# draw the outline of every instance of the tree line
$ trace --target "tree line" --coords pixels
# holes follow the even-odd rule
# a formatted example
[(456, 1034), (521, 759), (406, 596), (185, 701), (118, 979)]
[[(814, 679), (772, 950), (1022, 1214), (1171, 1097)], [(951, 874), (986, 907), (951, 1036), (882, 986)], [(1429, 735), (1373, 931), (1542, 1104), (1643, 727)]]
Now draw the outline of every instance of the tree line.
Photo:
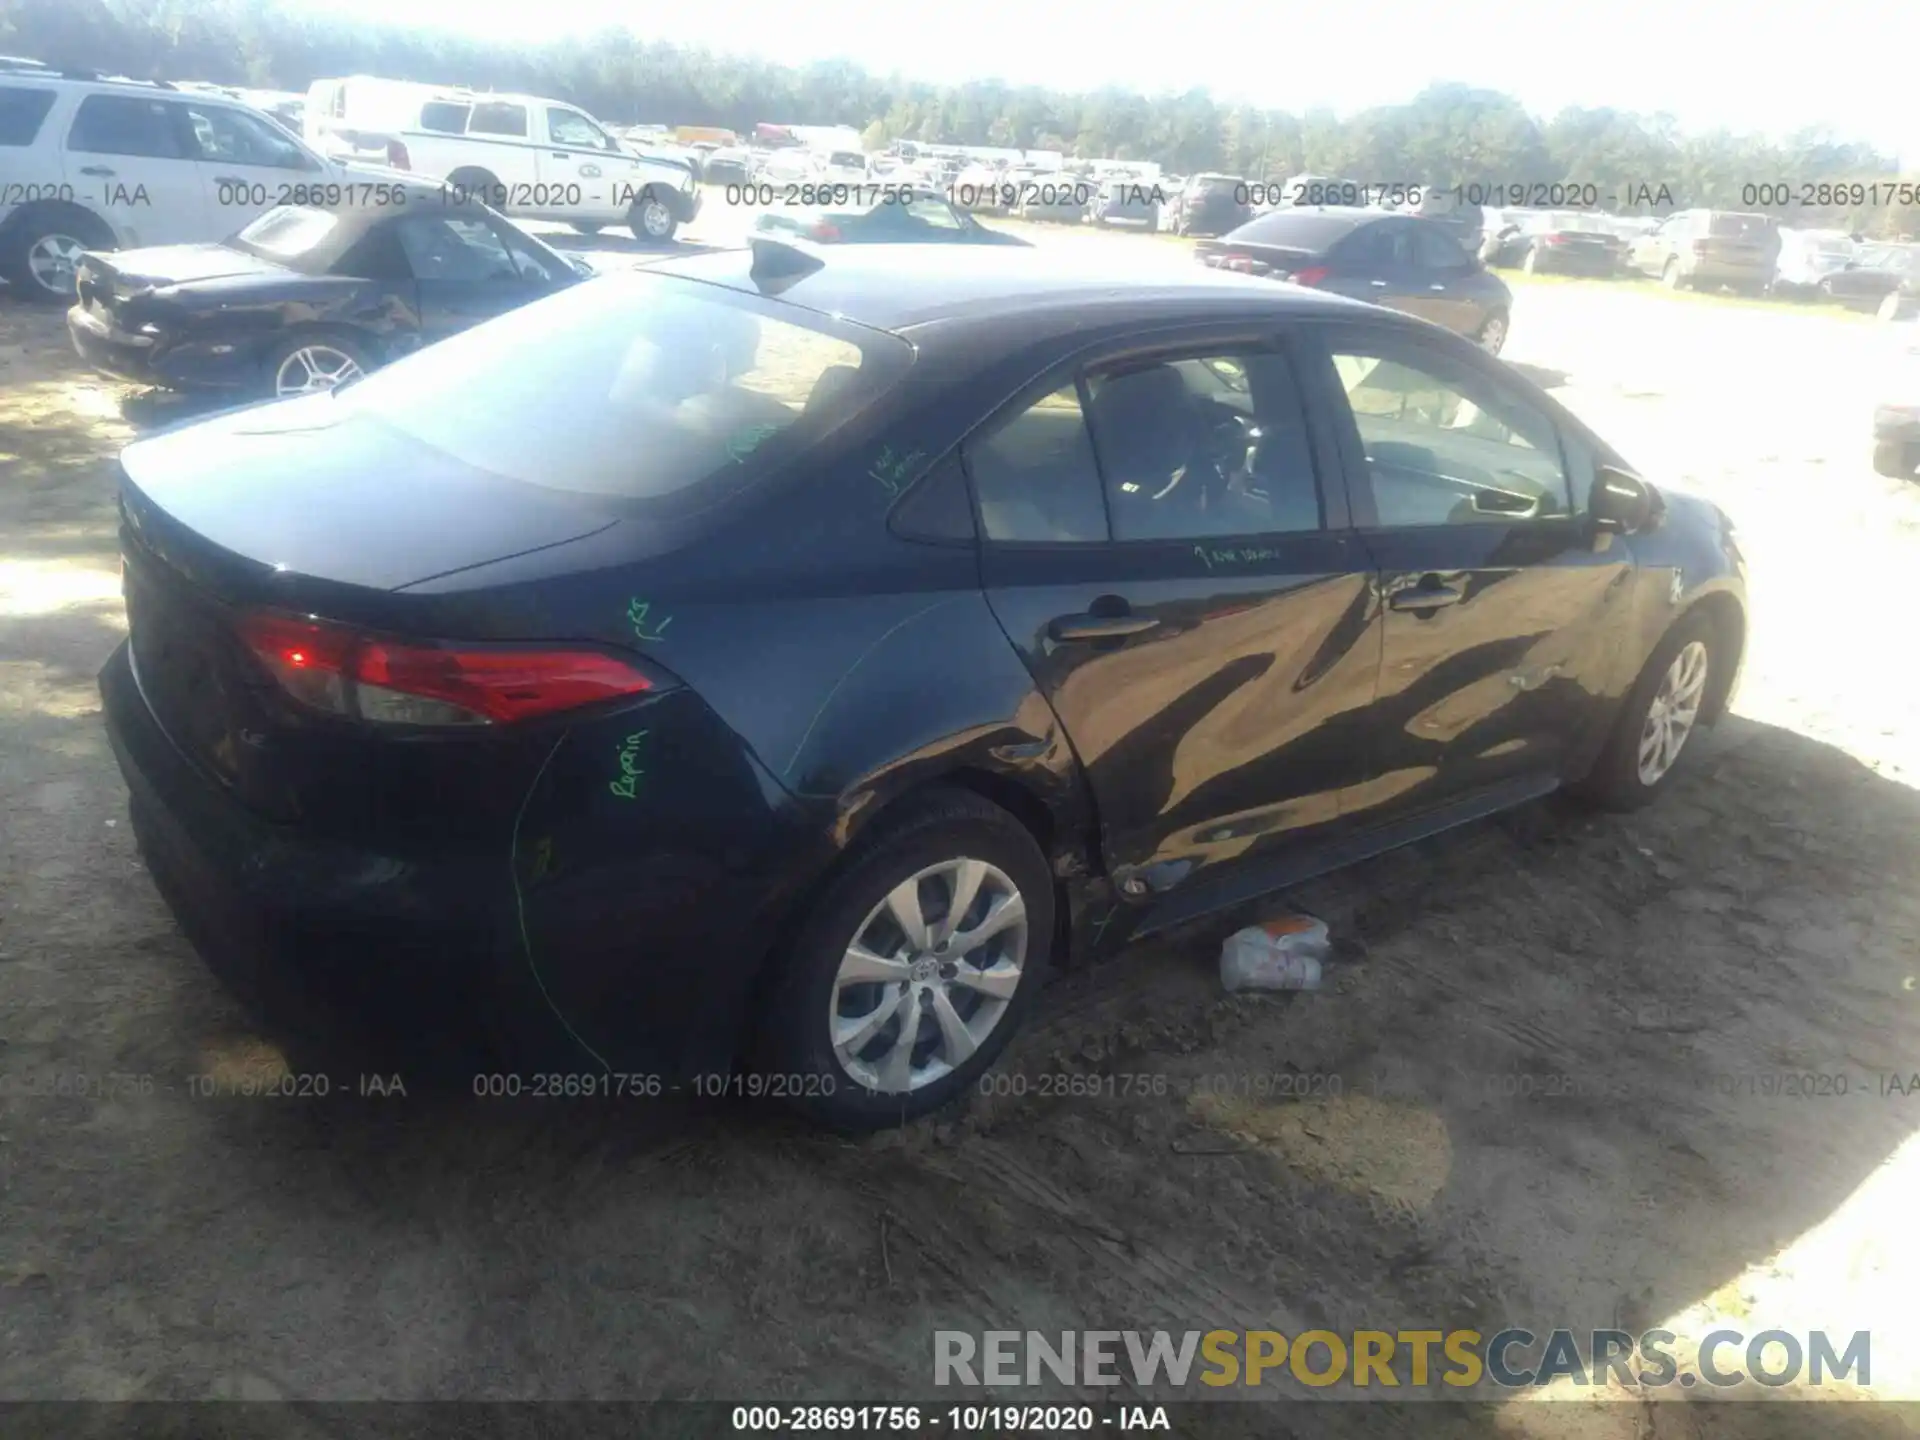
[[(443, 32), (337, 22), (323, 8), (255, 0), (0, 0), (0, 51), (115, 74), (303, 91), (314, 78), (356, 73), (549, 95), (569, 101), (610, 123), (709, 124), (746, 132), (759, 122), (853, 126), (877, 149), (894, 140), (1059, 150), (1073, 157), (1155, 161), (1173, 174), (1216, 170), (1263, 182), (1311, 172), (1365, 183), (1479, 186), (1496, 196), (1539, 184), (1590, 187), (1604, 209), (1655, 214), (1692, 206), (1770, 210), (1788, 224), (1833, 226), (1885, 236), (1920, 231), (1913, 187), (1885, 186), (1898, 178), (1895, 158), (1823, 130), (1807, 130), (1781, 142), (1723, 131), (1683, 134), (1671, 116), (1575, 108), (1541, 119), (1505, 93), (1457, 84), (1435, 84), (1408, 101), (1347, 116), (1224, 104), (1200, 89), (1155, 98), (1111, 88), (1078, 93), (985, 80), (941, 87), (836, 61), (799, 67), (652, 42), (620, 29), (529, 46)], [(1832, 182), (1862, 182), (1836, 193)]]

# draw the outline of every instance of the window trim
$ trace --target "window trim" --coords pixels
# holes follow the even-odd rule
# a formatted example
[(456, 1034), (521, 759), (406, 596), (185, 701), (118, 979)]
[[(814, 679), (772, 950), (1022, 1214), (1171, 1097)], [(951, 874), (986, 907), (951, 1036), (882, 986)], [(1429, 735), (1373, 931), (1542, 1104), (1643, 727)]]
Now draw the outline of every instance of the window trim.
[[(1097, 341), (1049, 364), (966, 430), (956, 442), (973, 507), (978, 544), (1002, 552), (1140, 553), (1171, 548), (1190, 553), (1195, 544), (1227, 539), (1267, 548), (1346, 534), (1353, 529), (1352, 502), (1337, 430), (1321, 409), (1324, 399), (1310, 373), (1321, 357), (1300, 342), (1297, 323), (1274, 316), (1263, 323), (1184, 322)], [(1114, 364), (1160, 356), (1199, 358), (1206, 352), (1276, 350), (1289, 363), (1298, 389), (1323, 516), (1320, 529), (1242, 532), (1228, 536), (1116, 539), (1113, 534), (1110, 497), (1087, 412), (1086, 373)], [(1107, 522), (1107, 536), (1098, 540), (1006, 540), (991, 536), (983, 515), (970, 452), (981, 435), (1070, 384), (1078, 394)]]
[[(1363, 535), (1420, 533), (1508, 531), (1520, 527), (1536, 532), (1556, 527), (1578, 529), (1584, 524), (1584, 514), (1574, 508), (1574, 478), (1568, 454), (1567, 423), (1550, 408), (1542, 406), (1496, 370), (1497, 362), (1461, 337), (1436, 337), (1392, 321), (1322, 319), (1312, 326), (1313, 354), (1308, 360), (1336, 431), (1350, 502), (1353, 528)], [(1444, 522), (1430, 525), (1388, 525), (1380, 523), (1361, 434), (1333, 360), (1343, 343), (1393, 345), (1472, 371), (1486, 383), (1536, 412), (1552, 433), (1570, 513), (1555, 516), (1495, 518), (1469, 523)], [(1598, 464), (1607, 447), (1589, 442)]]

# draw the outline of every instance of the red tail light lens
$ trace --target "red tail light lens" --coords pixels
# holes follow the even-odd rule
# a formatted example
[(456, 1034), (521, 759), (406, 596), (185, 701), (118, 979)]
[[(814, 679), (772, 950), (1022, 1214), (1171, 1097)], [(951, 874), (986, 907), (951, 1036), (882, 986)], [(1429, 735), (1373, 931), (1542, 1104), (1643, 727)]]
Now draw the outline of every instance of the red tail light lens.
[(392, 139), (386, 146), (387, 163), (392, 168), (402, 170), (411, 170), (410, 155), (404, 143)]
[(1544, 243), (1550, 246), (1559, 246), (1567, 243), (1567, 237), (1563, 234), (1555, 233), (1544, 236)]
[(440, 726), (509, 723), (651, 690), (655, 681), (628, 664), (598, 652), (577, 650), (484, 648), (411, 643), (364, 636), (339, 626), (271, 614), (251, 614), (240, 623), (241, 637), (287, 693), (303, 703), (332, 714), (382, 724)]
[(1294, 284), (1304, 286), (1314, 286), (1325, 280), (1331, 272), (1329, 267), (1315, 266), (1290, 273), (1287, 278)]
[(831, 242), (838, 241), (843, 237), (841, 231), (835, 226), (826, 222), (820, 222), (810, 227), (807, 233), (814, 240)]

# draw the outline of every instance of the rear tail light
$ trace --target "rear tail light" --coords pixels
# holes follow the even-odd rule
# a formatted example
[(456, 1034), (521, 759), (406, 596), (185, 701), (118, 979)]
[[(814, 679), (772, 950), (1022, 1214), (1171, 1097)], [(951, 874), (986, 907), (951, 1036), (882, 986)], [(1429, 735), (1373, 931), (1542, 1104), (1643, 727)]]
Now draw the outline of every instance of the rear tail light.
[(383, 724), (425, 726), (467, 726), (514, 722), (651, 690), (657, 682), (627, 663), (598, 652), (566, 649), (483, 647), (400, 641), (365, 635), (327, 623), (268, 613), (246, 615), (239, 626), (243, 641), (289, 695), (308, 706), (338, 716)]
[(1291, 273), (1287, 278), (1295, 285), (1314, 286), (1325, 280), (1330, 274), (1329, 267), (1316, 266), (1305, 268)]
[(1565, 234), (1554, 233), (1544, 236), (1544, 243), (1550, 246), (1559, 246), (1568, 243), (1568, 238)]
[(405, 144), (397, 140), (389, 140), (386, 146), (387, 163), (390, 168), (405, 170), (411, 170), (410, 155)]
[(826, 222), (820, 222), (811, 226), (807, 232), (813, 240), (829, 242), (838, 241), (843, 237), (841, 231), (835, 226)]

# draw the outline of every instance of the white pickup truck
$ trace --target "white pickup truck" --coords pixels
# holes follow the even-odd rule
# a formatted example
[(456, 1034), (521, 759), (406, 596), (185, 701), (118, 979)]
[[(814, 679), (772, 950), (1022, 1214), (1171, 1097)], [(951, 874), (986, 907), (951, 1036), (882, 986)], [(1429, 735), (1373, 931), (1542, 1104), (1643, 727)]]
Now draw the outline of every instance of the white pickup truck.
[(316, 81), (308, 93), (304, 122), (309, 143), (342, 160), (374, 160), (393, 168), (441, 179), (454, 189), (514, 218), (561, 221), (586, 234), (614, 224), (626, 224), (642, 243), (664, 244), (699, 212), (701, 198), (692, 166), (683, 161), (635, 153), (579, 108), (542, 97), (474, 91), (365, 77)]

